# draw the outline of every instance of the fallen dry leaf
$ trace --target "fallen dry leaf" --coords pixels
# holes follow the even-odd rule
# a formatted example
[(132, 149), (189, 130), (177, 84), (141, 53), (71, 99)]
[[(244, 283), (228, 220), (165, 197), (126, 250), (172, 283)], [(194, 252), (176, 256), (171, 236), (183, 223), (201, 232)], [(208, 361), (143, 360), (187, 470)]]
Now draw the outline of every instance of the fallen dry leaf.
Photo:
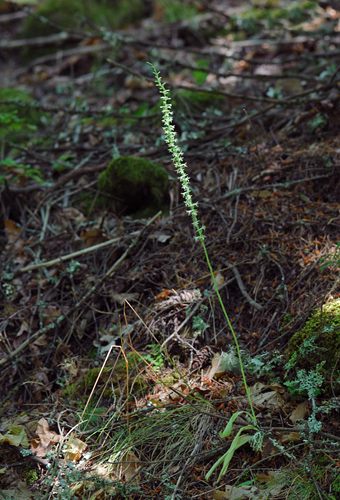
[(139, 476), (138, 471), (141, 465), (137, 457), (133, 451), (128, 451), (124, 457), (122, 461), (121, 469), (121, 473), (124, 477), (126, 482), (128, 482), (131, 484), (138, 485), (140, 480)]
[(4, 221), (4, 224), (8, 241), (8, 243), (11, 247), (11, 252), (14, 257), (14, 262), (22, 265), (26, 262), (26, 258), (23, 252), (23, 246), (28, 243), (20, 236), (21, 230), (20, 226), (13, 221), (9, 219)]
[[(213, 499), (216, 500), (260, 500), (259, 493), (259, 489), (253, 486), (247, 486), (237, 487), (229, 485), (226, 485), (225, 492), (219, 491), (213, 491)], [(266, 497), (261, 497), (264, 498)]]
[(299, 441), (301, 440), (301, 436), (299, 432), (290, 432), (292, 433), (284, 434), (282, 437), (281, 442), (284, 443), (294, 442)]
[(138, 299), (139, 295), (138, 293), (120, 293), (116, 292), (113, 290), (111, 290), (110, 293), (112, 300), (116, 301), (118, 304), (123, 305), (124, 305), (125, 301), (129, 301), (136, 300)]
[(149, 236), (149, 239), (154, 239), (161, 243), (165, 243), (172, 238), (172, 236), (168, 234), (158, 233), (160, 232), (156, 233), (155, 233)]
[(40, 495), (39, 491), (35, 491), (35, 492), (30, 491), (25, 481), (19, 481), (15, 489), (2, 490), (1, 493), (5, 494), (4, 498), (20, 500), (31, 500), (36, 498)]
[(231, 351), (229, 352), (216, 353), (213, 358), (211, 362), (211, 368), (207, 375), (210, 380), (214, 377), (219, 377), (223, 375), (228, 372), (236, 374), (240, 373), (240, 366), (238, 357)]
[(214, 491), (213, 492), (213, 499), (216, 500), (222, 500), (229, 499), (229, 494), (230, 493), (216, 490)]
[(60, 315), (61, 317), (61, 310), (56, 307), (56, 306), (50, 304), (45, 307), (44, 311), (43, 322), (43, 326), (45, 327), (50, 324), (54, 322)]
[(48, 450), (52, 449), (52, 446), (59, 442), (61, 436), (52, 431), (49, 430), (49, 424), (45, 418), (41, 418), (38, 422), (36, 433), (39, 438), (31, 439), (31, 450), (39, 457), (45, 457)]
[(66, 445), (66, 450), (64, 454), (66, 460), (78, 462), (82, 456), (83, 453), (87, 446), (87, 444), (80, 440), (81, 439), (71, 437), (67, 442)]
[(284, 401), (283, 397), (280, 395), (285, 393), (285, 389), (278, 384), (267, 385), (260, 382), (257, 382), (255, 385), (250, 387), (249, 390), (252, 402), (256, 405), (260, 406), (275, 407), (280, 407), (283, 405)]
[(29, 444), (26, 433), (25, 428), (22, 426), (8, 425), (6, 434), (0, 434), (0, 443), (8, 442), (10, 445), (17, 446), (21, 446), (24, 448), (29, 448)]
[(289, 417), (293, 424), (295, 425), (297, 420), (303, 420), (306, 415), (307, 415), (309, 411), (308, 407), (308, 403), (306, 400), (305, 402), (298, 404), (298, 406), (294, 409)]
[[(225, 281), (225, 280), (221, 272), (217, 271), (215, 273), (214, 271), (214, 276), (217, 287), (219, 289), (224, 285)], [(213, 285), (213, 281), (211, 279), (212, 283)]]
[(108, 239), (106, 235), (103, 233), (102, 229), (96, 228), (98, 229), (93, 229), (85, 231), (81, 236), (81, 237), (86, 243), (86, 247), (91, 247), (98, 244), (102, 243)]

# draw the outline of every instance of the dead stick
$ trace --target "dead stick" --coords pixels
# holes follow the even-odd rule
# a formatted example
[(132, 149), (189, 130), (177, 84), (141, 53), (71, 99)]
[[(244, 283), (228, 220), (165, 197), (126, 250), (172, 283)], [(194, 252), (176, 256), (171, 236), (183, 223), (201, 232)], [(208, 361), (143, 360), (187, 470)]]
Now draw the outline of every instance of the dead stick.
[[(93, 246), (62, 256), (58, 257), (58, 258), (36, 264), (29, 265), (20, 269), (19, 272), (25, 272), (37, 269), (44, 267), (50, 267), (56, 264), (59, 264), (66, 261), (84, 254), (92, 252), (110, 245), (121, 240), (123, 237), (117, 237)], [(139, 232), (134, 232), (128, 236), (135, 236)]]
[(0, 49), (7, 49), (5, 50), (21, 48), (28, 46), (43, 46), (47, 44), (55, 44), (62, 43), (69, 40), (73, 40), (78, 41), (82, 39), (79, 35), (70, 35), (64, 31), (59, 33), (47, 36), (28, 39), (10, 40), (4, 40), (0, 42)]
[(227, 267), (231, 268), (232, 272), (233, 272), (237, 282), (239, 288), (242, 294), (251, 306), (260, 311), (263, 310), (263, 306), (250, 297), (246, 290), (239, 272), (238, 271), (237, 267), (226, 260), (222, 258), (218, 259)]

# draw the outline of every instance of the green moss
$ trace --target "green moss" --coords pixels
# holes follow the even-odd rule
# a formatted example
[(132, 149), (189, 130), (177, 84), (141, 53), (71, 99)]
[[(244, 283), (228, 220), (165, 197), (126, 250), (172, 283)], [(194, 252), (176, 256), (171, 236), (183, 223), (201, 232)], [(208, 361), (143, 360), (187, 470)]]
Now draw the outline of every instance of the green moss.
[(36, 470), (32, 469), (28, 471), (26, 476), (25, 478), (28, 484), (32, 484), (39, 480), (39, 478)]
[(151, 216), (161, 209), (168, 206), (169, 199), (168, 190), (168, 174), (162, 167), (146, 159), (132, 157), (122, 156), (110, 162), (104, 172), (101, 173), (98, 179), (98, 188), (100, 192), (98, 199), (99, 205), (105, 206), (117, 213), (133, 214), (136, 216)]
[[(22, 35), (26, 38), (30, 38), (38, 36), (47, 36), (60, 31), (62, 29), (52, 25), (43, 21), (46, 20), (69, 29), (75, 28), (79, 27), (79, 23), (82, 21), (82, 17), (85, 13), (81, 0), (72, 0), (72, 2), (65, 0), (47, 0), (38, 7), (35, 12), (35, 15), (40, 17), (40, 19), (34, 16), (28, 16), (23, 26)], [(78, 18), (76, 22), (76, 17)]]
[[(102, 372), (96, 388), (96, 396), (100, 395), (105, 385), (106, 385), (103, 396), (109, 399), (113, 399), (115, 395), (119, 395), (126, 382), (127, 376), (127, 369), (125, 359), (123, 359), (118, 361), (114, 367), (105, 367)], [(95, 367), (87, 371), (85, 375), (62, 391), (62, 396), (74, 398), (78, 398), (82, 400), (86, 400), (94, 386), (101, 369), (101, 367)], [(130, 376), (129, 387), (133, 384), (133, 393), (141, 391), (145, 388), (144, 382), (140, 376), (136, 376), (135, 369), (138, 365), (141, 359), (134, 353), (129, 353), (126, 355), (128, 363), (128, 372)]]
[(306, 12), (302, 11), (299, 6), (295, 6), (294, 8), (290, 7), (289, 9), (279, 8), (257, 8), (251, 9), (243, 13), (242, 16), (243, 19), (261, 20), (263, 21), (289, 19), (293, 20), (302, 19), (306, 16)]
[(77, 196), (75, 197), (73, 202), (75, 207), (79, 209), (86, 217), (90, 216), (92, 212), (95, 205), (96, 195), (89, 191), (84, 191)]
[[(143, 14), (143, 0), (131, 0), (127, 2), (123, 0), (46, 0), (35, 10), (35, 16), (27, 16), (20, 35), (24, 38), (30, 38), (50, 35), (62, 31), (63, 29), (80, 30), (85, 31), (87, 24), (94, 24), (99, 27), (104, 26), (107, 30), (120, 28), (124, 26), (140, 20)], [(27, 47), (23, 50), (22, 55), (26, 61), (58, 50), (54, 44), (49, 47), (45, 45), (43, 48), (31, 47)]]
[(337, 362), (340, 354), (340, 298), (330, 302), (324, 306), (321, 315), (319, 310), (315, 310), (302, 329), (298, 332), (290, 339), (287, 352), (289, 363), (298, 367), (298, 368), (315, 369), (317, 364), (326, 361), (324, 367), (327, 373), (330, 374)]
[(300, 3), (301, 9), (312, 10), (316, 9), (318, 6), (318, 2), (314, 1), (305, 1)]
[[(101, 368), (96, 367), (96, 368), (91, 369), (81, 378), (74, 383), (67, 386), (67, 388), (62, 391), (62, 396), (69, 396), (73, 398), (79, 396), (87, 398), (87, 394), (91, 391), (97, 378)], [(109, 368), (104, 368), (100, 380), (100, 384), (107, 382), (111, 369)]]
[(317, 3), (315, 2), (293, 2), (289, 4), (289, 7), (285, 8), (279, 6), (278, 2), (273, 2), (271, 1), (265, 2), (259, 1), (261, 2), (255, 2), (255, 7), (246, 10), (236, 15), (232, 16), (232, 29), (236, 30), (240, 29), (247, 30), (256, 28), (256, 21), (278, 22), (287, 19), (293, 22), (298, 22), (309, 18), (312, 11), (316, 9)]
[(168, 23), (175, 22), (181, 20), (189, 19), (197, 15), (198, 11), (196, 7), (191, 5), (186, 5), (184, 2), (176, 0), (159, 0), (160, 5), (164, 8), (164, 17), (163, 22)]
[[(143, 5), (142, 0), (131, 0), (127, 2), (124, 0), (102, 0), (98, 1), (92, 0), (82, 1), (84, 0), (45, 0), (35, 11), (36, 16), (28, 16), (23, 26), (22, 35), (28, 38), (40, 36), (47, 36), (60, 31), (64, 28), (73, 29), (78, 29), (83, 28), (83, 23), (87, 20), (100, 26), (117, 28), (138, 20), (141, 16)], [(52, 27), (49, 23), (44, 22), (44, 19), (57, 25)]]
[[(31, 95), (27, 92), (23, 90), (16, 89), (12, 88), (4, 87), (0, 89), (0, 99), (3, 100), (16, 100), (25, 103), (29, 103), (33, 100), (32, 99)], [(5, 105), (1, 104), (1, 109)]]

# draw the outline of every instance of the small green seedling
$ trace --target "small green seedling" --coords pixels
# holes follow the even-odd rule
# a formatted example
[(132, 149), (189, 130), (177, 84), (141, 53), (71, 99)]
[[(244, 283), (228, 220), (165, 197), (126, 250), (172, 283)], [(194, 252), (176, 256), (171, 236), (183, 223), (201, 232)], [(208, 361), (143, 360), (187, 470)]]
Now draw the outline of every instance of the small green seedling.
[(321, 267), (322, 272), (328, 266), (333, 265), (337, 265), (335, 266), (340, 267), (340, 241), (339, 241), (336, 247), (334, 254), (329, 254), (325, 257), (319, 260), (322, 264)]

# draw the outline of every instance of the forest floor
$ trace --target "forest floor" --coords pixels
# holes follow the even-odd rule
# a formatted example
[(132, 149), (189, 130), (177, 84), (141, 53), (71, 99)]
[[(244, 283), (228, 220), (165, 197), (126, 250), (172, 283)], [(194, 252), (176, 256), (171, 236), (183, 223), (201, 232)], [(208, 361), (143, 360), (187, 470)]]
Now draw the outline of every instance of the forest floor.
[[(17, 3), (0, 2), (0, 125), (1, 247), (0, 412), (0, 498), (117, 499), (329, 499), (340, 499), (339, 369), (340, 331), (338, 316), (333, 313), (331, 353), (320, 340), (327, 334), (321, 315), (318, 329), (293, 359), (291, 337), (301, 330), (310, 316), (340, 298), (337, 246), (340, 236), (340, 146), (339, 125), (340, 13), (335, 2), (225, 2), (188, 1), (170, 13), (161, 0), (139, 21), (111, 31), (92, 22), (68, 29), (40, 18), (39, 22), (50, 27), (50, 35), (25, 37), (23, 27), (32, 13)], [(112, 159), (121, 156), (144, 158), (161, 165), (169, 175), (168, 206), (163, 212), (144, 218), (99, 204), (98, 177)], [(148, 61), (157, 67), (172, 98), (175, 128), (184, 157), (201, 224), (205, 226), (205, 243), (219, 291), (240, 346), (245, 375), (257, 419), (252, 416), (232, 333), (217, 298), (207, 262), (183, 202), (182, 189), (163, 137), (159, 95)], [(248, 425), (241, 433), (247, 437), (255, 434), (262, 444), (247, 440), (232, 453), (236, 432)], [(238, 411), (230, 436), (219, 435)], [(222, 455), (225, 468), (220, 477), (222, 462), (208, 478), (206, 474)], [(333, 265), (321, 268), (328, 254)]]

